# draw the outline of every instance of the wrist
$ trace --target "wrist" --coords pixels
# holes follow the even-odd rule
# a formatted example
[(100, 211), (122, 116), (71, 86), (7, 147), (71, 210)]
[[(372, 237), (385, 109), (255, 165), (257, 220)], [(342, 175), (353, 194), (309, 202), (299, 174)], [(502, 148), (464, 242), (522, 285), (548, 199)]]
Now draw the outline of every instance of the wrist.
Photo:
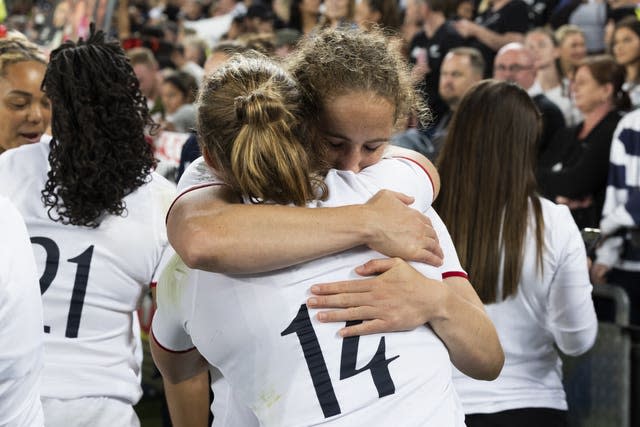
[(359, 243), (370, 247), (375, 246), (375, 242), (379, 241), (381, 234), (379, 228), (380, 223), (377, 218), (377, 214), (376, 210), (367, 204), (357, 205), (353, 206), (355, 211), (351, 218), (353, 218), (355, 222), (353, 230), (356, 230), (357, 236), (358, 234)]
[[(423, 293), (424, 297), (418, 296), (422, 301), (423, 299), (421, 306), (431, 308), (424, 313), (425, 318), (423, 323), (428, 323), (435, 327), (439, 324), (445, 323), (451, 319), (452, 307), (455, 297), (450, 287), (446, 285), (443, 281), (439, 281), (425, 278), (424, 280), (430, 281), (433, 283), (428, 283), (420, 288), (426, 289), (427, 286), (432, 287), (429, 293), (425, 292)], [(435, 292), (433, 291), (433, 287), (438, 290)]]

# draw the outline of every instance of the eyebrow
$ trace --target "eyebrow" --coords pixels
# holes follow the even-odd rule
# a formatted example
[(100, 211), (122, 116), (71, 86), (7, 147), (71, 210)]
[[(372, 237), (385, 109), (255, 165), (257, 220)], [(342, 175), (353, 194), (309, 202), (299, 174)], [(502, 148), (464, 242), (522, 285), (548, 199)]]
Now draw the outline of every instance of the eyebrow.
[(19, 90), (13, 90), (9, 92), (8, 95), (13, 95), (27, 97), (31, 98), (33, 95), (29, 92), (27, 92)]

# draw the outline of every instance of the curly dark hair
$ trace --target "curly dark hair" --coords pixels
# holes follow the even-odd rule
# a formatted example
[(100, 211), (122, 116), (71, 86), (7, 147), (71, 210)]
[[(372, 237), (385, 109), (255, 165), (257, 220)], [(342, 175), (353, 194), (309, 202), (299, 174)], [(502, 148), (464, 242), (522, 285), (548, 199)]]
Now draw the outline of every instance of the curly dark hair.
[(52, 102), (52, 139), (50, 146), (48, 179), (42, 192), (42, 198), (51, 220), (78, 226), (98, 227), (104, 214), (123, 215), (127, 212), (123, 198), (147, 182), (155, 163), (151, 146), (145, 139), (145, 128), (156, 129), (144, 97), (140, 91), (138, 81), (124, 52), (117, 42), (105, 40), (105, 34), (101, 31), (96, 32), (92, 23), (88, 39), (65, 43), (53, 51), (43, 82), (43, 89)]

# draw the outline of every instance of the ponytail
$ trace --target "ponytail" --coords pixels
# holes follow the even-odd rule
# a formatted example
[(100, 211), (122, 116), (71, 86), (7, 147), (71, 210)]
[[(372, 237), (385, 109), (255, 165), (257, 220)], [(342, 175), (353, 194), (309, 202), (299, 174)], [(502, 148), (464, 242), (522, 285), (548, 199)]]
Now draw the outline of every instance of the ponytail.
[(243, 194), (250, 195), (255, 202), (269, 200), (283, 204), (292, 202), (298, 206), (316, 198), (314, 192), (309, 174), (310, 166), (308, 156), (303, 147), (291, 130), (289, 123), (295, 123), (295, 117), (286, 107), (281, 96), (275, 91), (266, 88), (256, 90), (244, 96), (235, 97), (236, 118), (242, 124), (231, 151), (231, 168), (234, 178)]

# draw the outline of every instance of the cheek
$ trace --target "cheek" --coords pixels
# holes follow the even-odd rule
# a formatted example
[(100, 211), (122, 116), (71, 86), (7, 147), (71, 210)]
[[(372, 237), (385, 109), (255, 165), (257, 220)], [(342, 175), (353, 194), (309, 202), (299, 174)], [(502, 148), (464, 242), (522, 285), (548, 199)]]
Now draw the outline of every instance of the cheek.
[(361, 160), (360, 165), (362, 169), (375, 164), (380, 161), (384, 153), (384, 147), (372, 152), (367, 152), (362, 156)]

